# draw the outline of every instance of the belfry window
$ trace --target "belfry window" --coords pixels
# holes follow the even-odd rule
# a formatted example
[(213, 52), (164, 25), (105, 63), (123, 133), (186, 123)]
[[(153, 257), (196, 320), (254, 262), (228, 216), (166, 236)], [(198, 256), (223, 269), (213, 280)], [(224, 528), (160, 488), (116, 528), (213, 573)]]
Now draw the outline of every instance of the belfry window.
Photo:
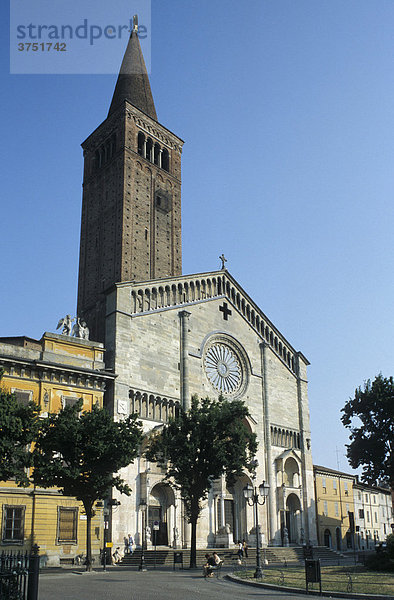
[(97, 170), (101, 168), (114, 156), (116, 149), (116, 133), (113, 133), (111, 137), (107, 139), (105, 143), (104, 143), (95, 151), (94, 160), (94, 169)]
[(154, 164), (160, 167), (161, 165), (161, 158), (160, 153), (161, 155), (161, 150), (159, 144), (156, 143), (154, 146)]
[(148, 138), (146, 144), (146, 159), (152, 162), (153, 144), (152, 139), (150, 138)]
[(138, 136), (138, 154), (144, 157), (145, 155), (144, 149), (145, 143), (145, 137), (143, 133), (139, 131)]
[(140, 131), (137, 137), (137, 150), (138, 154), (150, 162), (163, 169), (169, 172), (169, 150), (161, 148), (160, 144), (156, 141), (155, 144), (151, 138), (146, 138), (144, 134)]
[(169, 154), (167, 149), (164, 149), (162, 153), (162, 167), (164, 170), (169, 171)]

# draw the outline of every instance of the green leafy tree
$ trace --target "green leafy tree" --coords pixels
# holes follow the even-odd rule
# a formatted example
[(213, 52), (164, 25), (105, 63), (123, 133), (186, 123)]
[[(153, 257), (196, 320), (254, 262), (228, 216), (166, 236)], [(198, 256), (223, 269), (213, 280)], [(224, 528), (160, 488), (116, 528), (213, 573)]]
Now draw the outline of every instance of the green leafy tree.
[(387, 551), (388, 555), (391, 560), (394, 560), (394, 534), (389, 534), (386, 539), (387, 547)]
[(373, 485), (378, 481), (388, 483), (393, 490), (394, 484), (394, 463), (393, 459), (394, 431), (394, 377), (384, 378), (380, 373), (372, 383), (369, 379), (364, 385), (364, 389), (360, 387), (355, 390), (354, 398), (349, 400), (342, 410), (343, 414), (341, 418), (342, 422), (350, 431), (350, 438), (351, 442), (347, 447), (347, 456), (352, 467), (363, 466), (362, 480)]
[[(15, 477), (17, 485), (25, 487), (29, 485), (28, 469), (32, 464), (31, 444), (34, 439), (37, 432), (39, 407), (32, 402), (27, 405), (23, 405), (18, 402), (15, 395), (0, 388), (0, 481), (6, 481)], [(0, 380), (2, 376), (2, 372), (0, 372)]]
[(34, 463), (33, 477), (36, 484), (46, 488), (56, 486), (66, 495), (75, 497), (83, 503), (87, 518), (86, 547), (86, 570), (91, 571), (91, 520), (94, 515), (93, 505), (99, 499), (106, 498), (112, 487), (129, 496), (131, 489), (117, 473), (120, 469), (132, 463), (138, 452), (142, 437), (141, 425), (136, 419), (136, 415), (131, 415), (121, 422), (114, 422), (107, 410), (94, 406), (91, 412), (80, 413), (82, 406), (82, 399), (73, 406), (67, 406), (57, 414), (51, 414), (42, 424), (33, 453)]
[(147, 456), (148, 460), (155, 461), (167, 469), (166, 479), (172, 481), (180, 491), (191, 527), (191, 546), (190, 567), (196, 567), (196, 528), (203, 501), (207, 496), (213, 480), (225, 474), (228, 482), (233, 484), (235, 477), (242, 474), (243, 468), (249, 465), (257, 450), (256, 435), (250, 432), (244, 422), (249, 413), (243, 402), (239, 400), (227, 401), (221, 397), (217, 400), (204, 399), (200, 400), (193, 396), (190, 410), (183, 411), (166, 425), (148, 443)]

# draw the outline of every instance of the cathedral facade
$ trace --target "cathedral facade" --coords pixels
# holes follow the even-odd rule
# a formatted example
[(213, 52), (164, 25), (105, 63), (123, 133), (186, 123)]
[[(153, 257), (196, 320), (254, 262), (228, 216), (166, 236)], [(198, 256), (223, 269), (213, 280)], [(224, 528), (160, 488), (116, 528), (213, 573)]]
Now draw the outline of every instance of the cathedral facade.
[[(122, 419), (131, 412), (138, 412), (145, 432), (159, 428), (180, 410), (189, 408), (191, 395), (243, 399), (249, 410), (248, 426), (258, 437), (256, 480), (247, 472), (229, 489), (224, 479), (214, 481), (198, 523), (197, 542), (200, 547), (229, 547), (239, 539), (246, 539), (252, 546), (256, 539), (252, 508), (247, 505), (242, 491), (246, 484), (269, 483), (269, 494), (266, 504), (260, 508), (259, 520), (264, 543), (280, 545), (316, 542), (316, 525), (307, 386), (307, 359), (291, 345), (227, 270), (222, 256), (222, 268), (214, 272), (182, 275), (181, 226), (181, 157), (183, 140), (159, 123), (135, 26), (128, 44), (107, 118), (83, 144), (85, 158), (78, 298), (78, 313), (88, 324), (92, 338), (104, 343), (106, 350), (106, 368), (117, 375), (107, 395), (107, 404), (116, 419)], [(131, 496), (115, 496), (122, 504), (112, 511), (111, 534), (114, 545), (120, 545), (130, 532), (138, 545), (152, 545), (154, 529), (157, 545), (187, 548), (190, 544), (190, 527), (186, 520), (179, 492), (164, 479), (165, 473), (142, 456), (120, 473), (133, 490)]]

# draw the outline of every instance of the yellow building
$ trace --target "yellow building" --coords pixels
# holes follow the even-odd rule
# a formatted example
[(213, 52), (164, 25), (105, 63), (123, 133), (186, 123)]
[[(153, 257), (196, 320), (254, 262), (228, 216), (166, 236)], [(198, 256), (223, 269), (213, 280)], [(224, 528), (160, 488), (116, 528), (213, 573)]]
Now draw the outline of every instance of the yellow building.
[[(353, 548), (354, 534), (354, 505), (353, 486), (357, 477), (342, 472), (333, 470), (325, 467), (314, 465), (314, 472), (316, 511), (318, 543), (342, 552)], [(351, 523), (353, 518), (353, 528)]]
[[(39, 403), (41, 416), (45, 418), (51, 412), (57, 412), (64, 406), (75, 403), (78, 399), (83, 398), (83, 410), (88, 411), (96, 404), (102, 406), (105, 387), (115, 376), (105, 370), (103, 344), (65, 335), (45, 333), (40, 341), (25, 337), (0, 338), (0, 366), (5, 372), (0, 384), (5, 390), (14, 392), (21, 403), (32, 401)], [(39, 545), (44, 564), (53, 565), (70, 562), (77, 556), (86, 552), (86, 518), (82, 504), (73, 498), (64, 496), (55, 489), (25, 488), (17, 487), (14, 481), (0, 482), (0, 503), (2, 507), (0, 550), (29, 550), (35, 542)], [(97, 560), (102, 545), (103, 529), (103, 506), (96, 506), (96, 514), (92, 522), (92, 551)]]

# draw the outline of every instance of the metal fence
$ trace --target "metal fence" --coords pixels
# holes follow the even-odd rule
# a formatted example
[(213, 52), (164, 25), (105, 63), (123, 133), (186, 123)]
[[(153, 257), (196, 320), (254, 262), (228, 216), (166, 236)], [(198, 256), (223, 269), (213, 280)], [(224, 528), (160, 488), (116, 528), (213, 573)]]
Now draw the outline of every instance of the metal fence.
[[(374, 572), (368, 571), (360, 567), (349, 568), (349, 567), (323, 567), (321, 569), (321, 579), (323, 591), (335, 593), (336, 592), (358, 593), (370, 596), (385, 595), (390, 598), (394, 598), (394, 573), (386, 572)], [(306, 589), (306, 584), (305, 571), (303, 567), (294, 568), (283, 565), (283, 567), (269, 566), (264, 568), (263, 578), (257, 580), (269, 584), (286, 587), (302, 589)], [(240, 577), (254, 579), (254, 565), (250, 563), (246, 565), (243, 561), (242, 565), (238, 564), (234, 566), (234, 574)], [(309, 590), (319, 591), (319, 583), (309, 583)]]
[(3, 551), (0, 555), (0, 600), (38, 600), (39, 564), (39, 546), (33, 546), (31, 554), (18, 552)]
[(19, 553), (5, 552), (3, 551), (0, 556), (0, 600), (25, 600), (27, 592), (27, 584), (29, 560), (29, 556), (27, 552), (25, 554)]

